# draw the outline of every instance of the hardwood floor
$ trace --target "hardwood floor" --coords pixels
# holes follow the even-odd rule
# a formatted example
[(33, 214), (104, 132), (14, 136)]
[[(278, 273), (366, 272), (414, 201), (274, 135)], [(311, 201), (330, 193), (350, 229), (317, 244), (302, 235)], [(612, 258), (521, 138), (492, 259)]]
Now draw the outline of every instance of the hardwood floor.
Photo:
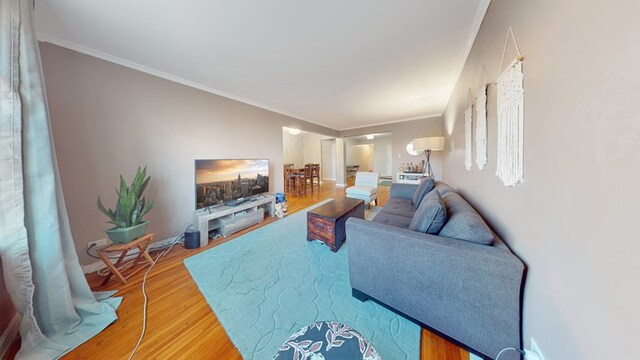
[[(217, 239), (201, 250), (189, 250), (176, 246), (162, 259), (156, 265), (148, 275), (146, 287), (149, 300), (148, 305), (148, 319), (145, 337), (134, 359), (243, 359), (234, 346), (183, 264), (183, 259), (235, 238), (249, 231), (277, 220), (270, 219), (260, 224), (224, 239)], [(97, 291), (118, 289), (116, 296), (123, 296), (123, 301), (118, 310), (119, 319), (98, 335), (66, 355), (63, 359), (128, 359), (130, 353), (137, 341), (141, 330), (143, 297), (140, 289), (144, 271), (132, 277), (128, 285), (124, 285), (114, 278), (104, 287), (98, 286), (103, 279), (96, 274), (89, 274), (87, 277), (92, 288)], [(432, 333), (423, 329), (421, 341), (421, 360), (468, 360), (469, 356), (467, 352)], [(324, 182), (320, 188), (303, 194), (291, 193), (287, 194), (288, 210), (290, 214), (304, 209), (324, 199), (344, 197), (344, 188), (335, 186), (333, 182)], [(379, 206), (384, 205), (389, 195), (389, 187), (380, 187)]]

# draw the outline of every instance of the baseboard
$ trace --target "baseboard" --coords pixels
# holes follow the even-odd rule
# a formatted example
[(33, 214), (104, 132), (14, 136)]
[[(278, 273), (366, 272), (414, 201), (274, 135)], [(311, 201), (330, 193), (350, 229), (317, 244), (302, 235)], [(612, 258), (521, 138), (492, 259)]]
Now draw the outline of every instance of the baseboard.
[(12, 344), (18, 335), (21, 316), (17, 312), (13, 317), (0, 337), (0, 359), (5, 359)]
[(323, 178), (323, 180), (332, 181), (336, 181), (336, 179), (334, 178)]
[[(81, 266), (84, 274), (92, 273), (106, 268), (106, 265), (100, 260), (87, 264)], [(151, 250), (170, 245), (178, 240), (179, 237), (175, 237), (155, 242), (150, 245), (148, 249)], [(124, 261), (132, 259), (138, 254), (139, 250), (136, 248), (129, 252), (129, 254), (125, 257)], [(111, 259), (112, 263), (115, 263), (116, 259)]]
[(344, 187), (347, 185), (345, 184), (335, 184), (335, 186), (340, 187)]

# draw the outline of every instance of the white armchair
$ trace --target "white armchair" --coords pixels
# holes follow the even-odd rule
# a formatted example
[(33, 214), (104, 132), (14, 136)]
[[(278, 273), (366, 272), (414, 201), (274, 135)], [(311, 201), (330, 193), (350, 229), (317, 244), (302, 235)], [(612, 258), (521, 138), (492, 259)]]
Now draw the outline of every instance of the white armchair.
[(375, 205), (377, 205), (377, 193), (379, 177), (379, 173), (375, 172), (357, 172), (355, 181), (355, 185), (347, 188), (346, 191), (346, 196), (349, 198), (364, 200), (368, 206), (373, 201), (375, 201)]

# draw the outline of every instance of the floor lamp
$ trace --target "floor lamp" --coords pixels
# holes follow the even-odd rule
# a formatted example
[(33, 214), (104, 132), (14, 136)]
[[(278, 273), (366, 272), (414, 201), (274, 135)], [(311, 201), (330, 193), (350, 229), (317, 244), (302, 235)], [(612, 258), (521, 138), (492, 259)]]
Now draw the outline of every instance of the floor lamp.
[(433, 173), (432, 168), (430, 162), (430, 156), (432, 151), (440, 151), (444, 150), (444, 137), (424, 137), (420, 138), (413, 139), (413, 149), (419, 152), (424, 152), (427, 160), (426, 171), (426, 176), (433, 178)]

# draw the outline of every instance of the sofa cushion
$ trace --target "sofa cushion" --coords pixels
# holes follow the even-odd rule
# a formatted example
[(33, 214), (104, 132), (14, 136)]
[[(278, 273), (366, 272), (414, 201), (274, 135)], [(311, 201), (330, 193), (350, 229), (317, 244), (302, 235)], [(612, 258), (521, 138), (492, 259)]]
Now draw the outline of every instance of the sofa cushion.
[(389, 198), (381, 211), (385, 213), (403, 216), (411, 218), (414, 214), (416, 210), (413, 205), (411, 200), (395, 198)]
[(435, 184), (435, 190), (437, 190), (440, 194), (442, 196), (449, 192), (454, 191), (450, 186), (445, 183), (440, 181), (436, 181)]
[(418, 186), (413, 184), (392, 183), (392, 184), (389, 190), (389, 198), (395, 198), (406, 199), (411, 202), (416, 190)]
[(445, 205), (438, 191), (431, 191), (423, 198), (410, 223), (409, 229), (413, 231), (417, 231), (430, 234), (438, 234), (441, 230), (447, 221), (447, 214)]
[(411, 221), (410, 217), (401, 216), (388, 213), (381, 212), (373, 218), (372, 222), (388, 225), (406, 229), (408, 228)]
[(348, 194), (370, 196), (377, 193), (377, 188), (369, 186), (352, 186), (348, 188), (347, 187), (346, 192)]
[(494, 234), (481, 217), (460, 195), (454, 192), (447, 192), (442, 198), (446, 207), (448, 220), (438, 235), (440, 236), (469, 241), (482, 244), (491, 244), (494, 238)]
[(420, 183), (413, 196), (412, 202), (415, 209), (417, 209), (423, 197), (433, 189), (435, 185), (433, 178), (423, 178)]

